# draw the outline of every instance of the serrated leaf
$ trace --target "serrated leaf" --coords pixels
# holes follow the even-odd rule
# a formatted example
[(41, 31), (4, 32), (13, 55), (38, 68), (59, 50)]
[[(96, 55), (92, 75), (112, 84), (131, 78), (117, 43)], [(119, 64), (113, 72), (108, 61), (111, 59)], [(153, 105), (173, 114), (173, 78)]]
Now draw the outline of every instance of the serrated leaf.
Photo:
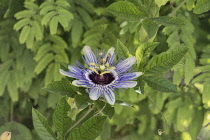
[(65, 0), (57, 0), (55, 3), (59, 6), (64, 7), (62, 8), (70, 7), (70, 4)]
[(28, 9), (35, 11), (34, 12), (38, 10), (38, 5), (32, 2), (28, 2), (30, 1), (26, 2), (28, 1), (24, 2), (24, 7)]
[(137, 63), (137, 67), (140, 68), (144, 67), (145, 63), (146, 65), (146, 60), (148, 56), (149, 58), (149, 55), (156, 47), (159, 43), (157, 42), (147, 42), (145, 43), (144, 43), (139, 46), (138, 47), (135, 54), (136, 56)]
[(160, 17), (152, 18), (153, 20), (159, 24), (166, 26), (174, 26), (181, 27), (185, 25), (182, 19), (181, 19), (177, 17), (162, 16)]
[(129, 52), (128, 48), (119, 40), (117, 40), (116, 48), (116, 52), (118, 52), (118, 57), (121, 58), (119, 57), (126, 58), (131, 56), (131, 54)]
[(149, 62), (147, 66), (145, 68), (146, 73), (161, 73), (166, 71), (170, 69), (181, 60), (184, 55), (185, 55), (188, 50), (188, 48), (186, 47), (181, 47), (183, 48), (178, 48), (165, 52), (162, 53), (158, 55), (153, 57)]
[(32, 26), (31, 29), (34, 36), (37, 41), (39, 41), (43, 39), (43, 33), (41, 25), (36, 21), (35, 21), (30, 25)]
[(52, 50), (52, 47), (50, 43), (45, 43), (47, 44), (43, 44), (39, 49), (35, 57), (34, 56), (34, 60), (38, 62), (40, 59), (41, 61), (41, 57), (42, 59), (44, 55), (45, 56), (48, 52)]
[(210, 7), (210, 0), (198, 0), (193, 11), (195, 14), (199, 14), (209, 11)]
[(53, 82), (54, 78), (53, 73), (54, 75), (54, 63), (52, 63), (47, 67), (46, 74), (44, 79), (45, 85), (51, 84), (49, 83)]
[(23, 27), (31, 23), (31, 20), (29, 18), (25, 18), (21, 20), (16, 23), (13, 28), (14, 28), (14, 30), (18, 31), (19, 30)]
[(66, 95), (70, 97), (74, 97), (76, 93), (75, 93), (78, 89), (74, 86), (69, 83), (71, 82), (65, 81), (57, 81), (53, 82), (47, 85), (44, 89), (49, 91), (52, 92), (66, 96), (64, 95)]
[(107, 8), (108, 11), (114, 15), (120, 18), (121, 18), (131, 21), (139, 21), (143, 18), (146, 17), (146, 14), (141, 11), (133, 4), (129, 2), (125, 1), (118, 1), (120, 2), (116, 2), (112, 4), (108, 7)]
[(46, 15), (48, 12), (53, 11), (55, 10), (55, 6), (52, 4), (53, 5), (49, 5), (44, 7), (40, 10), (40, 15)]
[(143, 76), (142, 75), (143, 80), (147, 83), (147, 85), (156, 90), (164, 92), (175, 92), (175, 93), (177, 92), (177, 88), (172, 82), (167, 79), (158, 77), (150, 76), (147, 77)]
[(58, 19), (59, 23), (61, 24), (65, 31), (68, 31), (69, 23), (69, 21), (64, 17), (66, 16), (60, 15), (59, 14)]
[(65, 95), (59, 102), (56, 107), (54, 112), (53, 119), (53, 123), (57, 131), (60, 135), (59, 134), (59, 138), (64, 139), (65, 137), (65, 135), (68, 129), (69, 129), (72, 122), (71, 118), (68, 116), (68, 112), (71, 111), (71, 108), (67, 101), (67, 99)]
[(40, 74), (47, 66), (54, 58), (54, 55), (51, 53), (46, 54), (41, 60), (40, 60), (36, 66), (34, 71), (36, 74)]
[(147, 34), (147, 40), (149, 40), (153, 41), (154, 38), (159, 28), (159, 25), (155, 23), (152, 19), (146, 18), (148, 19), (143, 20), (142, 25), (145, 30)]
[(25, 43), (28, 37), (29, 33), (31, 29), (31, 27), (29, 26), (24, 26), (22, 30), (21, 31), (19, 39), (19, 41), (21, 44)]
[(33, 124), (35, 129), (37, 133), (40, 137), (41, 138), (44, 140), (56, 140), (56, 137), (55, 137), (51, 128), (47, 123), (47, 121), (45, 117), (36, 110), (37, 109), (32, 108), (32, 112)]
[(107, 117), (105, 116), (96, 116), (91, 118), (85, 122), (80, 126), (77, 128), (73, 129), (70, 133), (69, 139), (74, 140), (87, 140), (87, 137), (90, 140), (92, 140), (96, 138), (103, 130), (103, 126), (105, 122)]
[(66, 17), (66, 19), (70, 22), (73, 18), (73, 14), (68, 11), (69, 10), (63, 9), (59, 9), (58, 11), (59, 15), (62, 15)]
[(59, 17), (55, 16), (51, 19), (50, 24), (50, 34), (53, 35), (57, 33), (58, 23), (58, 18)]

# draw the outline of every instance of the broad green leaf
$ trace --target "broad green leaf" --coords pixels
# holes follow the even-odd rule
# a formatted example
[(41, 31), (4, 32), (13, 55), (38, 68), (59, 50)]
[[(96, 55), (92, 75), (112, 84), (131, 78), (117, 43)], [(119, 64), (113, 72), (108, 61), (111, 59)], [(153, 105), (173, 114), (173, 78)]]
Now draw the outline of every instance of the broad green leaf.
[(31, 27), (29, 26), (24, 26), (22, 30), (21, 31), (19, 39), (19, 41), (21, 44), (25, 43), (26, 39), (27, 40), (29, 33), (31, 29)]
[(53, 123), (57, 131), (60, 135), (58, 136), (62, 139), (66, 138), (65, 137), (65, 135), (68, 129), (69, 129), (72, 122), (71, 118), (68, 116), (68, 112), (71, 111), (71, 108), (67, 101), (67, 99), (65, 95), (59, 102), (56, 107), (54, 112), (53, 119)]
[(88, 102), (86, 101), (90, 100), (82, 95), (77, 94), (75, 97), (75, 101), (78, 109), (82, 109), (88, 106)]
[(50, 34), (53, 35), (57, 33), (58, 23), (58, 16), (55, 16), (51, 19), (50, 24)]
[(185, 55), (188, 50), (188, 48), (186, 47), (181, 47), (165, 52), (162, 53), (153, 57), (149, 62), (147, 66), (145, 68), (146, 73), (161, 73), (166, 71), (170, 69), (181, 60), (184, 55)]
[(63, 95), (68, 95), (66, 96), (74, 97), (76, 93), (74, 93), (78, 90), (77, 87), (74, 86), (69, 83), (71, 82), (65, 81), (57, 81), (53, 82), (47, 85), (44, 89), (49, 91), (52, 92)]
[(48, 12), (56, 10), (54, 5), (52, 5), (54, 4), (43, 7), (40, 11), (40, 15), (46, 15)]
[(177, 127), (178, 130), (180, 131), (184, 131), (189, 128), (189, 127), (196, 112), (193, 111), (195, 111), (192, 105), (191, 106), (191, 101), (188, 99), (190, 98), (186, 99), (184, 100), (186, 101), (182, 102), (182, 103), (179, 107), (177, 113), (176, 121)]
[(38, 11), (38, 5), (37, 4), (33, 2), (28, 2), (30, 1), (26, 2), (28, 1), (24, 2), (24, 7), (28, 9), (35, 11), (33, 12)]
[(88, 27), (92, 27), (91, 26), (93, 23), (93, 19), (92, 21), (91, 15), (88, 14), (88, 12), (81, 8), (77, 8), (77, 10), (79, 14), (84, 22)]
[(207, 79), (210, 78), (210, 73), (209, 72), (207, 73), (202, 73), (193, 79), (192, 83), (196, 83), (203, 82)]
[(107, 117), (105, 116), (96, 116), (91, 118), (85, 122), (80, 126), (76, 128), (71, 131), (70, 132), (69, 140), (87, 140), (87, 137), (90, 140), (92, 140), (96, 138), (96, 137), (100, 135), (100, 134), (103, 130), (103, 126), (105, 122)]
[(189, 71), (193, 71), (195, 67), (195, 63), (193, 58), (192, 57), (189, 53), (186, 53), (185, 58), (185, 68), (184, 69), (185, 73), (185, 77), (184, 81), (187, 85), (190, 84), (191, 79), (193, 78), (194, 74), (195, 73)]
[[(1, 126), (0, 129), (0, 136), (3, 132), (7, 131), (11, 132), (11, 140), (31, 140), (33, 139), (30, 131), (25, 125), (15, 122), (12, 121), (12, 122), (7, 123)], [(8, 139), (2, 139), (0, 138), (2, 140), (10, 140)]]
[(30, 30), (30, 32), (27, 38), (26, 43), (27, 48), (31, 48), (30, 49), (33, 47), (34, 41), (34, 35), (32, 30)]
[(120, 18), (122, 18), (126, 20), (133, 21), (140, 21), (142, 18), (146, 17), (146, 14), (141, 11), (133, 4), (129, 2), (125, 1), (120, 1), (116, 2), (110, 5), (107, 9), (109, 12), (116, 16)]
[(152, 18), (153, 20), (159, 24), (166, 26), (170, 26), (183, 27), (184, 25), (184, 24), (183, 20), (177, 17), (162, 16), (160, 17)]
[(156, 90), (164, 92), (174, 92), (176, 93), (177, 91), (177, 87), (170, 81), (168, 79), (156, 77), (154, 76), (147, 76), (149, 77), (142, 76), (143, 80), (147, 83), (147, 85)]
[(193, 140), (197, 138), (200, 131), (201, 130), (204, 118), (204, 113), (203, 109), (195, 109), (196, 115), (194, 115), (194, 116), (191, 123), (190, 122), (189, 132), (192, 139)]
[(15, 72), (14, 71), (10, 71), (9, 78), (8, 80), (7, 87), (10, 97), (13, 102), (17, 102), (19, 98), (18, 88), (16, 83), (16, 79)]
[(206, 79), (204, 83), (204, 87), (202, 96), (202, 100), (203, 102), (206, 106), (206, 108), (209, 108), (210, 106), (210, 93), (209, 95), (210, 91), (210, 79)]
[(101, 101), (97, 101), (96, 107), (97, 107), (99, 112), (103, 112), (106, 116), (107, 114), (110, 120), (113, 116), (115, 112), (114, 107), (113, 107), (110, 105), (106, 103)]
[(145, 30), (147, 34), (147, 40), (149, 41), (153, 41), (153, 39), (154, 39), (159, 28), (159, 25), (155, 23), (152, 19), (146, 18), (148, 19), (146, 19), (142, 21), (142, 25)]
[(157, 42), (147, 42), (145, 43), (144, 43), (139, 46), (138, 47), (135, 54), (137, 62), (137, 67), (140, 68), (144, 67), (144, 66), (146, 63), (147, 58), (148, 58), (150, 53), (154, 50), (159, 43)]
[(195, 14), (201, 14), (205, 12), (209, 11), (210, 7), (210, 0), (198, 0), (193, 11)]
[(35, 129), (37, 133), (40, 137), (41, 138), (44, 140), (56, 140), (56, 138), (54, 134), (53, 133), (52, 129), (48, 124), (46, 118), (40, 113), (36, 109), (32, 108), (32, 114), (33, 124)]
[(41, 46), (39, 48), (38, 53), (37, 51), (35, 58), (34, 56), (34, 60), (38, 62), (39, 61), (50, 51), (52, 50), (52, 47), (50, 43), (46, 43)]
[(118, 51), (118, 55), (119, 59), (120, 57), (125, 58), (132, 56), (131, 55), (129, 52), (128, 48), (119, 40), (117, 40), (116, 51), (117, 53)]
[(44, 39), (43, 38), (43, 33), (41, 25), (36, 21), (35, 20), (32, 24), (32, 26), (31, 30), (33, 30), (34, 37), (35, 37), (37, 41)]
[(58, 11), (59, 15), (63, 15), (65, 18), (66, 16), (66, 18), (69, 22), (74, 18), (72, 12), (71, 14), (68, 10), (64, 9), (59, 9)]
[(65, 31), (68, 31), (69, 29), (69, 22), (65, 17), (64, 15), (59, 15), (58, 18), (59, 23), (61, 24)]
[(24, 18), (28, 19), (29, 21), (30, 19), (28, 17), (32, 16), (32, 12), (31, 14), (30, 10), (25, 10), (21, 11), (17, 13), (14, 15), (17, 20)]
[(64, 7), (62, 8), (70, 7), (70, 4), (65, 0), (57, 0), (55, 3), (59, 6)]
[(51, 53), (46, 54), (41, 60), (40, 60), (36, 66), (36, 67), (34, 71), (36, 74), (40, 74), (49, 64), (54, 58), (54, 55)]

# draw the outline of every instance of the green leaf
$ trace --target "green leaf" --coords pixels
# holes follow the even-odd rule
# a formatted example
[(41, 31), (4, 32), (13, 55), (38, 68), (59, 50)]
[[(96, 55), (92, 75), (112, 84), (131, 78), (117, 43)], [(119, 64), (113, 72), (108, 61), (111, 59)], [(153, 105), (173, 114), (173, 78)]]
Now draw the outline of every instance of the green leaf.
[(74, 20), (72, 27), (71, 33), (71, 37), (72, 45), (75, 49), (77, 47), (81, 39), (83, 32), (83, 26), (82, 22), (78, 20)]
[(118, 52), (118, 57), (121, 58), (119, 57), (126, 58), (131, 56), (131, 54), (129, 52), (128, 48), (119, 40), (117, 40), (116, 48), (116, 52)]
[(77, 94), (75, 98), (75, 101), (78, 109), (82, 109), (88, 106), (88, 102), (86, 101), (90, 100), (82, 95)]
[(40, 60), (36, 66), (36, 67), (34, 71), (36, 74), (40, 74), (49, 64), (54, 58), (53, 59), (54, 55), (51, 53), (46, 54), (41, 60)]
[(23, 27), (31, 23), (31, 20), (28, 18), (24, 18), (26, 19), (23, 19), (19, 21), (15, 24), (13, 28), (14, 28), (14, 30), (18, 31), (19, 30)]
[(59, 102), (56, 107), (54, 112), (53, 119), (53, 123), (57, 131), (60, 135), (59, 134), (59, 138), (64, 139), (65, 139), (65, 135), (68, 129), (69, 129), (72, 122), (71, 118), (68, 116), (68, 112), (71, 111), (71, 108), (67, 101), (67, 99), (65, 95)]
[(6, 70), (2, 71), (0, 71), (0, 96), (2, 96), (3, 95), (7, 84), (10, 76), (9, 72)]
[(24, 10), (22, 11), (21, 11), (17, 13), (14, 15), (17, 20), (24, 18), (28, 19), (29, 20), (31, 19), (27, 18), (32, 16), (32, 12), (31, 14), (30, 10)]
[(194, 120), (190, 123), (189, 132), (192, 139), (196, 139), (197, 138), (199, 133), (201, 130), (204, 118), (204, 113), (203, 109), (195, 109), (196, 115), (195, 114), (192, 120)]
[(51, 19), (50, 24), (50, 31), (51, 35), (53, 35), (57, 33), (58, 23), (58, 18), (59, 17), (55, 16)]
[(166, 4), (169, 0), (155, 0), (155, 3), (159, 6), (157, 7), (161, 7), (161, 6)]
[(160, 17), (152, 18), (153, 20), (159, 24), (166, 26), (170, 26), (183, 27), (185, 25), (182, 19), (181, 19), (177, 17), (162, 16)]
[(44, 7), (40, 10), (40, 15), (45, 15), (49, 12), (52, 11), (56, 12), (53, 10), (55, 10), (55, 6), (52, 4), (53, 5), (49, 5)]
[(56, 16), (56, 12), (54, 11), (52, 11), (48, 13), (42, 18), (41, 24), (43, 25), (47, 25), (50, 20), (55, 16)]
[(21, 31), (20, 35), (19, 40), (21, 44), (25, 43), (28, 37), (31, 27), (29, 26), (24, 26), (22, 30)]
[(165, 52), (161, 53), (161, 54), (155, 56), (150, 60), (148, 64), (145, 68), (146, 73), (161, 73), (166, 71), (170, 69), (181, 60), (184, 55), (185, 55), (188, 50), (188, 48), (186, 47), (181, 47)]
[(110, 5), (107, 9), (109, 12), (116, 16), (120, 18), (122, 18), (126, 20), (133, 21), (139, 21), (143, 18), (146, 17), (146, 14), (141, 11), (136, 7), (135, 6), (135, 5), (129, 2), (125, 1), (118, 1), (120, 2), (116, 2)]
[[(54, 76), (54, 63), (51, 63), (47, 68), (44, 81), (45, 81), (45, 85), (47, 85), (51, 83), (52, 81), (53, 83), (54, 78), (53, 74)], [(58, 71), (57, 70), (57, 72), (58, 72)]]
[(136, 55), (137, 63), (137, 67), (140, 68), (144, 67), (145, 63), (146, 65), (146, 60), (149, 56), (149, 55), (156, 47), (159, 43), (157, 42), (148, 42), (144, 43), (139, 46), (138, 47), (135, 54)]
[(44, 89), (49, 91), (52, 92), (63, 95), (66, 95), (70, 97), (74, 97), (76, 93), (74, 93), (78, 90), (77, 87), (74, 86), (69, 83), (71, 82), (65, 81), (57, 81), (53, 82), (47, 85)]
[(152, 41), (156, 35), (157, 32), (159, 28), (158, 24), (156, 24), (152, 19), (146, 18), (148, 19), (143, 20), (142, 25), (145, 30), (147, 34), (147, 40), (151, 40)]
[(40, 137), (41, 138), (44, 140), (56, 140), (56, 137), (55, 137), (51, 128), (47, 123), (47, 121), (45, 117), (36, 110), (37, 109), (32, 108), (32, 112), (33, 124), (35, 129), (37, 133)]
[(143, 80), (147, 83), (148, 86), (156, 90), (164, 92), (174, 92), (176, 93), (177, 91), (177, 87), (170, 81), (168, 79), (151, 76), (147, 76), (149, 77), (142, 76)]
[(115, 112), (114, 106), (113, 108), (111, 105), (101, 101), (97, 101), (96, 107), (97, 107), (99, 112), (102, 111), (106, 116), (107, 114), (110, 120), (113, 116)]
[(202, 101), (206, 106), (206, 108), (209, 108), (210, 106), (210, 93), (209, 95), (210, 87), (210, 79), (206, 79), (204, 82), (204, 87), (202, 97)]
[[(12, 122), (7, 123), (0, 127), (0, 134), (1, 134), (6, 131), (13, 132), (11, 133), (12, 137), (11, 140), (31, 140), (33, 139), (30, 131), (27, 127), (22, 124), (15, 122), (12, 121)], [(10, 140), (8, 139), (2, 139), (0, 138), (2, 140)]]
[(210, 7), (210, 0), (198, 0), (193, 11), (195, 14), (199, 14), (209, 11)]
[(85, 122), (80, 126), (76, 128), (71, 131), (70, 130), (70, 134), (69, 139), (74, 140), (87, 140), (87, 137), (90, 140), (92, 140), (96, 138), (96, 137), (100, 135), (100, 134), (103, 130), (103, 126), (105, 122), (107, 117), (105, 116), (96, 116), (91, 118)]
[(14, 71), (10, 71), (9, 79), (8, 80), (7, 87), (10, 97), (13, 102), (17, 102), (19, 98), (18, 88), (16, 83), (15, 72)]

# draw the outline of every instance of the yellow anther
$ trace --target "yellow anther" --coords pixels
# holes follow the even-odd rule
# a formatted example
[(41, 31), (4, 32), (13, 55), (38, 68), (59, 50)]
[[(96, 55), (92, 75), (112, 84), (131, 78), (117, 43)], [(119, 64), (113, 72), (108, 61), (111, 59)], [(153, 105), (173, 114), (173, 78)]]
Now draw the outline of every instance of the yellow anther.
[(99, 67), (99, 65), (95, 63), (90, 62), (89, 64), (93, 66)]
[(99, 68), (100, 70), (104, 71), (106, 67), (104, 66), (106, 65), (100, 65)]
[(112, 66), (107, 68), (108, 69), (112, 69), (112, 70), (116, 69), (116, 68)]
[(92, 70), (97, 74), (99, 74), (97, 70), (95, 68), (91, 67), (88, 68)]
[(105, 65), (107, 67), (109, 67), (109, 63), (107, 61)]
[(107, 73), (111, 73), (111, 71), (105, 71), (99, 74), (102, 75)]

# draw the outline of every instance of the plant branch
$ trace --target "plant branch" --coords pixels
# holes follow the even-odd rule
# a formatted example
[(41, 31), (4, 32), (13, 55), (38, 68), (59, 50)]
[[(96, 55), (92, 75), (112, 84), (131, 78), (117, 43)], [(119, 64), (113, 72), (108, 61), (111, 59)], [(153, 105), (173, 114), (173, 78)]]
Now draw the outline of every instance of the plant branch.
[(168, 16), (172, 17), (173, 16), (174, 16), (179, 9), (189, 0), (185, 0), (179, 4)]
[(90, 112), (91, 113), (93, 109), (94, 111), (95, 104), (91, 107), (90, 107), (88, 111), (76, 122), (70, 127), (66, 133), (66, 134), (70, 132), (73, 128), (77, 126), (81, 121), (87, 117), (87, 114), (88, 116)]

